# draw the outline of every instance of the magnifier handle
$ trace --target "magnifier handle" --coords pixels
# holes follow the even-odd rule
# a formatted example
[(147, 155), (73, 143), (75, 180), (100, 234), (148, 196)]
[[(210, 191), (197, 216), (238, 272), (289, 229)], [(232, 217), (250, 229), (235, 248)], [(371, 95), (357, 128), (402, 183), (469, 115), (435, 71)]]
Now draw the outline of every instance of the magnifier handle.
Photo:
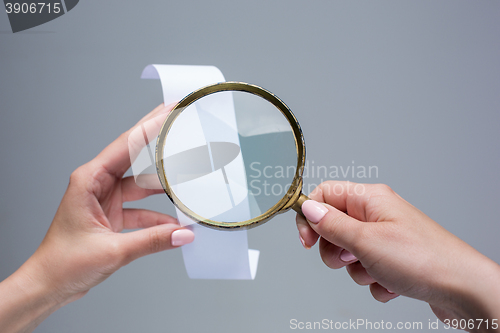
[(310, 200), (310, 198), (302, 193), (301, 192), (296, 202), (292, 205), (292, 209), (296, 211), (299, 214), (303, 216), (305, 215), (302, 212), (301, 207), (304, 202), (308, 200)]

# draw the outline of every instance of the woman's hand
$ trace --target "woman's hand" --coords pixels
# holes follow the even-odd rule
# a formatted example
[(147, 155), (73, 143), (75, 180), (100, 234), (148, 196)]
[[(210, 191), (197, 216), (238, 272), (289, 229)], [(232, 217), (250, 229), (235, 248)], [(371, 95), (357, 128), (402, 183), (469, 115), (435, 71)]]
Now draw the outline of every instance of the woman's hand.
[[(69, 185), (50, 227), (40, 246), (30, 259), (16, 272), (0, 284), (0, 332), (24, 332), (32, 330), (51, 313), (60, 307), (83, 296), (90, 289), (104, 280), (121, 267), (144, 255), (174, 248), (193, 241), (195, 235), (189, 230), (181, 228), (176, 219), (164, 214), (148, 210), (123, 208), (123, 202), (138, 200), (153, 194), (163, 193), (162, 189), (147, 189), (137, 186), (133, 177), (122, 178), (132, 162), (129, 153), (131, 142), (130, 135), (134, 129), (146, 126), (159, 127), (173, 106), (166, 107), (161, 104), (130, 130), (124, 133), (100, 153), (95, 159), (80, 167), (71, 175)], [(142, 229), (127, 233), (120, 233), (123, 229)]]
[(428, 302), (434, 312), (441, 320), (458, 319), (500, 319), (500, 266), (486, 257), (446, 230), (384, 185), (358, 184), (347, 182), (328, 181), (322, 184), (311, 193), (311, 199), (303, 204), (302, 210), (307, 220), (297, 214), (297, 225), (303, 245), (308, 248), (314, 245), (321, 235), (319, 250), (324, 263), (329, 267), (336, 269), (346, 266), (348, 272), (354, 281), (361, 285), (369, 285), (373, 297), (382, 302), (386, 302), (398, 296), (403, 295)]

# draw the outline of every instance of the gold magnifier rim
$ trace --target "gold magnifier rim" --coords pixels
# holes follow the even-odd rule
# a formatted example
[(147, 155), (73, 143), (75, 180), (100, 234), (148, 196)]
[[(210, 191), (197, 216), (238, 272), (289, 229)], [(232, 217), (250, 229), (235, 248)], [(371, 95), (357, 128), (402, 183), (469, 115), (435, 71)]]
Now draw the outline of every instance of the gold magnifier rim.
[[(295, 116), (285, 103), (273, 93), (259, 86), (242, 82), (222, 82), (203, 87), (191, 93), (184, 98), (174, 107), (165, 120), (160, 130), (157, 141), (156, 148), (156, 167), (160, 182), (165, 192), (175, 206), (188, 216), (198, 223), (211, 228), (229, 230), (234, 230), (249, 229), (264, 223), (271, 219), (276, 214), (281, 213), (290, 209), (293, 203), (291, 200), (296, 200), (302, 188), (302, 176), (305, 163), (305, 144), (303, 134), (299, 124)], [(254, 218), (245, 221), (233, 222), (223, 222), (207, 219), (197, 214), (184, 205), (172, 190), (165, 175), (164, 160), (163, 156), (165, 147), (166, 137), (177, 117), (190, 105), (200, 99), (211, 94), (224, 91), (237, 91), (250, 93), (261, 97), (274, 105), (287, 119), (293, 131), (297, 155), (297, 166), (293, 181), (287, 192), (278, 202), (264, 213)]]

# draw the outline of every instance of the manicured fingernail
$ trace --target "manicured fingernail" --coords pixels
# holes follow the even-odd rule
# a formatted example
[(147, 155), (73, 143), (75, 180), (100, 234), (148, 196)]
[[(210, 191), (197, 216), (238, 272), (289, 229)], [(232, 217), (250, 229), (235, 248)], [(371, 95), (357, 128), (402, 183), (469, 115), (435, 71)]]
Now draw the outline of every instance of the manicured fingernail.
[(163, 113), (168, 112), (170, 112), (172, 108), (173, 110), (173, 107), (179, 102), (175, 102), (171, 103), (167, 105), (164, 104), (164, 108), (160, 111)]
[(194, 234), (191, 230), (185, 229), (178, 229), (180, 230), (175, 230), (171, 235), (171, 245), (174, 246), (181, 246), (190, 243), (194, 240)]
[(391, 291), (388, 289), (387, 288), (387, 292), (391, 294), (395, 294), (395, 292)]
[(343, 249), (340, 254), (340, 259), (344, 262), (349, 262), (357, 260), (357, 259), (353, 254), (348, 251), (344, 249)]
[(307, 219), (308, 220), (313, 223), (318, 223), (325, 215), (328, 211), (328, 209), (323, 205), (313, 200), (308, 200), (303, 203), (301, 208), (303, 213)]
[(312, 248), (306, 245), (304, 240), (303, 239), (299, 233), (299, 238), (302, 244), (305, 249), (309, 249)]

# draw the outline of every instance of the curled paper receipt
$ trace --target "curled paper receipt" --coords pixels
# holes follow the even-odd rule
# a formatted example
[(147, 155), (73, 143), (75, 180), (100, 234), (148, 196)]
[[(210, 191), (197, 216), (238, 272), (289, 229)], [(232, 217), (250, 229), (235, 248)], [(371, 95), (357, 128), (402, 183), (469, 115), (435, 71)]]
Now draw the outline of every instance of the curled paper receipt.
[[(206, 146), (210, 159), (208, 165), (209, 171), (200, 179), (186, 179), (176, 180), (173, 187), (178, 196), (186, 194), (182, 200), (189, 201), (189, 206), (194, 207), (206, 216), (220, 216), (225, 206), (238, 207), (231, 210), (231, 214), (238, 214), (237, 219), (245, 220), (250, 218), (250, 210), (246, 177), (242, 167), (243, 161), (241, 154), (233, 101), (231, 96), (226, 94), (218, 96), (215, 94), (210, 98), (224, 109), (215, 117), (208, 108), (199, 107), (192, 112), (183, 114), (182, 118), (176, 119), (177, 128), (182, 130), (182, 121), (191, 127), (199, 125), (199, 131), (187, 132), (180, 130), (171, 133), (167, 136), (164, 154), (165, 165), (169, 165), (168, 160), (194, 153)], [(247, 231), (219, 231), (200, 226), (176, 208), (177, 216), (180, 224), (192, 229), (195, 234), (195, 241), (182, 247), (183, 256), (188, 276), (194, 279), (255, 279), (258, 262), (259, 250), (248, 249)], [(226, 81), (218, 68), (211, 66), (149, 65), (144, 69), (141, 79), (160, 79), (165, 105), (177, 102), (193, 91), (210, 84)], [(138, 185), (147, 188), (161, 188), (156, 175), (154, 156), (156, 137), (167, 115), (161, 115), (133, 131), (129, 138), (133, 174)], [(211, 185), (206, 187), (206, 193), (190, 191), (198, 180)], [(216, 151), (219, 146), (223, 149), (225, 156), (219, 158)], [(217, 198), (217, 204), (211, 203), (212, 198)], [(233, 180), (226, 184), (224, 178)]]

